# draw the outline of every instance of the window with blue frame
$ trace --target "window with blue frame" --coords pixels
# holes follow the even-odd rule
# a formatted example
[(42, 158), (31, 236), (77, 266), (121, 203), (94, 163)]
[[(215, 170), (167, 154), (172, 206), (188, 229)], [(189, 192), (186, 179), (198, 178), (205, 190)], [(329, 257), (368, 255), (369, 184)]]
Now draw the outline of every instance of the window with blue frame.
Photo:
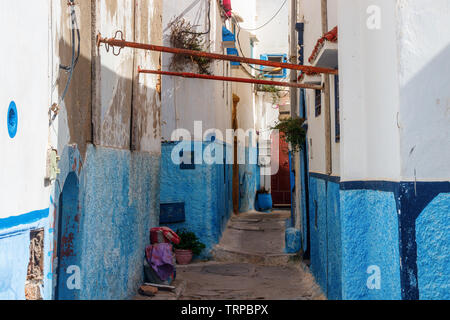
[(339, 143), (340, 141), (340, 117), (339, 90), (339, 76), (337, 75), (335, 75), (335, 139), (336, 143)]
[[(266, 66), (262, 66), (261, 70), (263, 71), (263, 76), (266, 78), (286, 78), (287, 76), (287, 69), (283, 69), (274, 71), (276, 68)], [(261, 60), (276, 62), (287, 63), (287, 55), (285, 54), (264, 54), (262, 55), (261, 56)]]

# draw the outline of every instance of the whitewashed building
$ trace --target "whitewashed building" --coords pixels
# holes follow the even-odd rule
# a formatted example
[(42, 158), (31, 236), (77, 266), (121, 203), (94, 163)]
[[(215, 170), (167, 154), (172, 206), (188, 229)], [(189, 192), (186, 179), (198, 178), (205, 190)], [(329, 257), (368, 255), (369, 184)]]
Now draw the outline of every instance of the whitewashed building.
[[(329, 76), (330, 87), (329, 102), (325, 92), (306, 92), (304, 101), (308, 125), (307, 167), (303, 180), (306, 191), (303, 200), (305, 207), (302, 223), (303, 249), (310, 257), (312, 271), (329, 299), (449, 299), (449, 270), (450, 266), (449, 245), (450, 191), (449, 140), (450, 36), (442, 31), (450, 28), (450, 8), (447, 1), (398, 0), (359, 1), (342, 0), (299, 1), (299, 30), (303, 30), (304, 65), (339, 67), (339, 77)], [(325, 76), (305, 75), (301, 81), (325, 83)], [(322, 17), (324, 12), (327, 16), (325, 31)]]
[(7, 49), (0, 52), (2, 62), (0, 104), (0, 146), (2, 153), (0, 179), (0, 299), (125, 299), (133, 297), (143, 280), (143, 260), (149, 229), (159, 224), (160, 123), (160, 98), (156, 81), (138, 76), (137, 66), (145, 63), (149, 68), (159, 68), (160, 54), (123, 48), (118, 56), (113, 55), (113, 48), (97, 47), (97, 34), (112, 38), (120, 29), (125, 39), (161, 44), (161, 20), (162, 0), (130, 1), (84, 1), (48, 0), (35, 2), (19, 0), (0, 2), (0, 25), (3, 30), (14, 30), (5, 36), (4, 43)]

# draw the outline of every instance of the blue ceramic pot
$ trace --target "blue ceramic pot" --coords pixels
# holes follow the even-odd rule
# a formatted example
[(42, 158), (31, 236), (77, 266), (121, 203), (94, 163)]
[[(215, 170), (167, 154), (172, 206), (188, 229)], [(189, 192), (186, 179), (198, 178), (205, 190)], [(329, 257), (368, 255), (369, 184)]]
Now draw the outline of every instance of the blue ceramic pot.
[(273, 205), (272, 196), (271, 194), (258, 194), (258, 201), (257, 199), (258, 204), (258, 208), (260, 211), (264, 211), (272, 209)]

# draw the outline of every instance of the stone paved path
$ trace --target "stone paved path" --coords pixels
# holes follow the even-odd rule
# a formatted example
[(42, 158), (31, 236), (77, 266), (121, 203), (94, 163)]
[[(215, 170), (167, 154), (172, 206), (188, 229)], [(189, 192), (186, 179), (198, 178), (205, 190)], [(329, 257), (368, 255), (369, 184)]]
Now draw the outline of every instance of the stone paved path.
[[(284, 254), (284, 241), (285, 221), (290, 215), (286, 210), (269, 214), (259, 213), (249, 213), (233, 217), (230, 222), (221, 242), (213, 251), (214, 259), (208, 262), (199, 262), (186, 266), (177, 266), (177, 280), (174, 285), (180, 288), (177, 293), (162, 293), (152, 299), (210, 300), (324, 300), (325, 298), (305, 264), (297, 256)], [(142, 296), (136, 299), (144, 299)]]

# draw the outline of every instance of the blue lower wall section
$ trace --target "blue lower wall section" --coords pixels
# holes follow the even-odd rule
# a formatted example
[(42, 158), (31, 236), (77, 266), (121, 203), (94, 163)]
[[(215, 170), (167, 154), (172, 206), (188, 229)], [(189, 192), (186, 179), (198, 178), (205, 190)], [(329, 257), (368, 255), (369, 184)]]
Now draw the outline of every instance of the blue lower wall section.
[(327, 248), (328, 250), (327, 265), (328, 274), (327, 279), (327, 290), (329, 299), (337, 300), (342, 299), (342, 280), (341, 276), (342, 272), (342, 250), (341, 231), (342, 233), (341, 225), (340, 192), (339, 184), (329, 182), (327, 186)]
[[(341, 182), (335, 177), (329, 177), (318, 174), (310, 174), (309, 189), (309, 204), (311, 252), (311, 269), (321, 287), (329, 299), (368, 300), (379, 300), (450, 299), (450, 183), (444, 182), (393, 182), (375, 181)], [(379, 271), (379, 286), (373, 286), (376, 273), (374, 269)]]
[(327, 281), (327, 256), (328, 252), (327, 243), (327, 221), (326, 214), (327, 212), (326, 207), (327, 203), (326, 190), (326, 181), (318, 179), (312, 178), (310, 180), (310, 223), (311, 245), (311, 269), (318, 283), (326, 295), (328, 286)]
[(27, 272), (30, 255), (30, 233), (24, 232), (12, 237), (4, 238), (0, 240), (0, 300), (25, 300), (25, 283), (27, 276)]
[[(232, 184), (233, 170), (232, 165), (216, 164), (211, 165), (204, 163), (195, 165), (195, 168), (187, 169), (181, 169), (180, 165), (176, 165), (172, 160), (172, 153), (175, 148), (180, 148), (177, 143), (164, 143), (162, 147), (161, 176), (161, 189), (160, 200), (162, 204), (177, 203), (185, 203), (185, 208), (186, 222), (171, 224), (167, 225), (174, 230), (185, 228), (195, 233), (206, 246), (201, 258), (209, 258), (211, 249), (219, 242), (222, 234), (233, 211), (232, 194)], [(209, 143), (195, 142), (194, 146), (195, 150), (203, 150), (209, 146), (215, 146), (216, 149), (222, 148), (229, 151), (224, 145), (218, 142)], [(224, 151), (222, 156), (227, 157), (226, 151)], [(174, 150), (178, 153), (178, 149)]]
[[(93, 300), (127, 299), (134, 296), (143, 280), (143, 263), (145, 248), (149, 241), (149, 228), (159, 225), (159, 183), (160, 159), (158, 155), (90, 146), (87, 150), (86, 159), (82, 160), (76, 148), (67, 148), (62, 158), (61, 168), (71, 168), (61, 178), (63, 191), (60, 196), (58, 225), (60, 230), (59, 241), (61, 245), (59, 251), (59, 274), (55, 298), (65, 300)], [(80, 268), (80, 289), (70, 288), (67, 284), (73, 274), (68, 272), (71, 266)]]
[(30, 258), (30, 232), (34, 230), (44, 229), (44, 278), (43, 285), (41, 289), (41, 295), (44, 299), (48, 300), (52, 298), (51, 284), (52, 272), (52, 268), (50, 247), (53, 239), (53, 230), (50, 228), (51, 218), (49, 214), (49, 209), (35, 211), (25, 214), (0, 220), (0, 300), (25, 300), (25, 284), (27, 277), (27, 271)]
[[(341, 191), (342, 225), (342, 254), (343, 258), (342, 268), (343, 298), (355, 300), (384, 300), (401, 299), (400, 272), (399, 240), (397, 211), (395, 198), (392, 193), (369, 190), (351, 190)], [(372, 265), (379, 268), (381, 272), (381, 289), (369, 289), (367, 282), (369, 277), (368, 270)]]
[(311, 177), (309, 186), (310, 204), (311, 263), (311, 269), (322, 289), (329, 299), (337, 300), (342, 298), (342, 281), (341, 277), (342, 265), (341, 242), (340, 213), (340, 203), (339, 184), (334, 183)]
[(416, 221), (417, 260), (418, 274), (418, 286), (420, 299), (431, 300), (450, 300), (450, 194), (439, 194), (424, 210)]
[(239, 166), (240, 186), (240, 212), (244, 212), (243, 213), (256, 210), (256, 194), (260, 187), (260, 169), (258, 165), (257, 166), (258, 160), (258, 149), (253, 147), (245, 149), (246, 157), (246, 164)]

